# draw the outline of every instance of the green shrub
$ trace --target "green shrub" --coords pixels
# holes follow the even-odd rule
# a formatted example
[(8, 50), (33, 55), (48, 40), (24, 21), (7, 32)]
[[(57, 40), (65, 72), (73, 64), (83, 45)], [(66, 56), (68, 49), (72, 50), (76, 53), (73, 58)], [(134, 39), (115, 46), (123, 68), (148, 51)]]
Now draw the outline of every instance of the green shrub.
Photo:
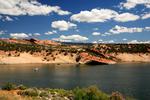
[(39, 96), (42, 97), (48, 97), (49, 96), (48, 92), (44, 91), (42, 92), (41, 92)]
[(8, 91), (16, 89), (16, 85), (12, 83), (9, 83), (5, 84), (3, 87), (2, 85), (2, 90), (8, 90)]
[(23, 90), (27, 89), (27, 87), (23, 85), (19, 85), (18, 88), (18, 89)]
[(92, 87), (85, 88), (79, 89), (81, 88), (77, 88), (73, 90), (74, 95), (74, 99), (77, 100), (108, 100), (109, 98), (110, 97), (106, 94), (102, 92), (95, 86), (90, 86)]
[(84, 90), (79, 88), (75, 88), (73, 91), (74, 95), (74, 99), (77, 100), (86, 100), (84, 99), (86, 95), (86, 94)]
[(39, 94), (38, 90), (34, 88), (35, 89), (30, 89), (23, 91), (22, 91), (17, 94), (24, 96), (28, 96), (35, 97), (39, 96)]

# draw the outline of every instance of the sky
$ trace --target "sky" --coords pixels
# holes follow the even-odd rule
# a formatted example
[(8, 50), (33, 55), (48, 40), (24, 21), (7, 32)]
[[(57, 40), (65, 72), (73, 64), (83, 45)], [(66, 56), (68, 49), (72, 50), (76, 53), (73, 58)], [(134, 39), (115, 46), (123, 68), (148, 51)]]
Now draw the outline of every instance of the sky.
[(28, 38), (35, 38), (45, 40), (51, 40), (65, 42), (73, 42), (96, 43), (150, 43), (150, 0), (0, 0), (0, 38), (15, 38), (19, 39)]

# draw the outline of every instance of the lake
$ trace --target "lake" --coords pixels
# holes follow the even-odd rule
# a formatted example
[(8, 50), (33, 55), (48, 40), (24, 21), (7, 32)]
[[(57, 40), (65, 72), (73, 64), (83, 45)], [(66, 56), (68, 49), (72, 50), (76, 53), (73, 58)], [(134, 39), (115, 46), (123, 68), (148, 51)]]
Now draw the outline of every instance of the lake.
[[(58, 88), (71, 89), (77, 87), (77, 86), (82, 87), (86, 87), (92, 85), (96, 85), (102, 90), (108, 93), (110, 93), (113, 91), (118, 91), (126, 95), (131, 96), (139, 100), (149, 100), (150, 94), (150, 63), (134, 63), (130, 64), (128, 63), (124, 63), (126, 64), (105, 65), (93, 65), (95, 66), (89, 65), (83, 65), (63, 64), (29, 64), (9, 65), (0, 65), (0, 86), (7, 82), (10, 82), (18, 84), (23, 84), (28, 86), (31, 87), (31, 86), (40, 87)], [(37, 70), (34, 69), (39, 69)]]

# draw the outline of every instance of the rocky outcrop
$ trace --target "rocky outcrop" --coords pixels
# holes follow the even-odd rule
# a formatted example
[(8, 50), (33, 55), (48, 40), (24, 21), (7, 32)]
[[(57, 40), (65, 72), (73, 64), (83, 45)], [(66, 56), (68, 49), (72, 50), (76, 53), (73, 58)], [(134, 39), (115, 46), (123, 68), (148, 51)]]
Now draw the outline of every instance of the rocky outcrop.
[(112, 60), (107, 59), (99, 57), (93, 56), (87, 53), (80, 53), (81, 60), (79, 61), (86, 64), (115, 64), (116, 62)]

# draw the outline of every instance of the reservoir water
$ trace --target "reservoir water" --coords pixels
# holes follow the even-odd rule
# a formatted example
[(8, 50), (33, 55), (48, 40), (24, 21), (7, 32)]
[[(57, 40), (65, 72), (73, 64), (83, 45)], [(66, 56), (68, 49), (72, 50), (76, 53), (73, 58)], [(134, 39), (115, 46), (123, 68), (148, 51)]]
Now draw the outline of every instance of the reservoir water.
[(10, 82), (18, 84), (22, 84), (26, 85), (30, 87), (41, 87), (58, 88), (71, 89), (77, 87), (86, 87), (91, 85), (95, 85), (99, 87), (102, 90), (108, 93), (110, 93), (113, 91), (118, 91), (124, 94), (125, 95), (133, 97), (139, 100), (150, 100), (150, 63), (133, 63), (131, 64), (127, 63), (125, 64), (105, 65), (83, 65), (63, 64), (28, 64), (8, 65), (0, 65), (0, 86), (8, 82)]

